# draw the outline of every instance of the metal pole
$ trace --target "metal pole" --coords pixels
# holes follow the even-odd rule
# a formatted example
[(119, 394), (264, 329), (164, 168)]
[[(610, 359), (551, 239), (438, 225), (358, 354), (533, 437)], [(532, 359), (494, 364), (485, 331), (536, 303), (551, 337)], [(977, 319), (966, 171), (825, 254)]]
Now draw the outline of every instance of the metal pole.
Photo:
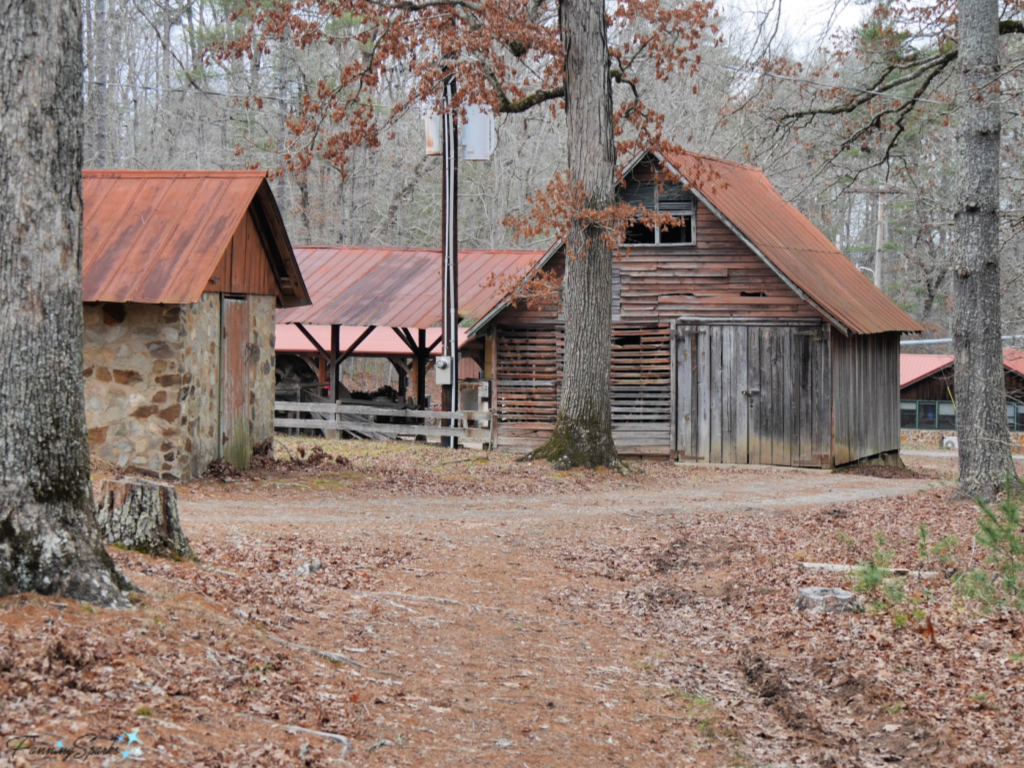
[[(458, 368), (458, 297), (457, 242), (458, 150), (457, 124), (451, 111), (451, 103), (456, 87), (454, 75), (447, 75), (442, 83), (443, 91), (443, 188), (442, 192), (443, 228), (443, 287), (442, 354), (451, 361), (451, 384), (443, 388), (442, 408), (448, 411), (457, 411), (459, 407)], [(457, 437), (442, 438), (442, 445), (458, 448)], [(448, 425), (455, 426), (456, 422), (452, 420)]]

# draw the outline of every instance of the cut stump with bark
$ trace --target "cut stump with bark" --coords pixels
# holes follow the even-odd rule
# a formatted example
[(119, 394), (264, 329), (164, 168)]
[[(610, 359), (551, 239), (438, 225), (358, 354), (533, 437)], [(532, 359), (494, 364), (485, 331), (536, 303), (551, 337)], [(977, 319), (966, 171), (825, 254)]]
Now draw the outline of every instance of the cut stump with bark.
[(180, 525), (176, 489), (171, 485), (136, 479), (126, 480), (103, 480), (98, 490), (97, 509), (97, 521), (106, 541), (117, 546), (151, 555), (193, 561), (197, 559)]

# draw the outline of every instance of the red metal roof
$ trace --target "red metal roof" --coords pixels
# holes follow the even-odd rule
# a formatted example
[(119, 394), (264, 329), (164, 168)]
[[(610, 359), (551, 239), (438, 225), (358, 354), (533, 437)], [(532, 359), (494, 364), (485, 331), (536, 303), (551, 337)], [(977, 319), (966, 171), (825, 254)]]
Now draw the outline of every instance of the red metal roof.
[[(411, 355), (409, 347), (401, 340), (390, 327), (380, 327), (371, 332), (369, 336), (363, 340), (352, 354), (356, 356), (396, 356), (407, 357)], [(315, 352), (317, 348), (294, 325), (278, 324), (276, 328), (276, 339), (275, 348), (277, 353), (308, 353)], [(339, 349), (343, 352), (347, 351), (367, 328), (346, 326), (340, 329)], [(330, 326), (316, 325), (304, 326), (326, 351), (330, 353)], [(441, 328), (430, 328), (425, 331), (427, 346), (433, 344), (441, 334)], [(459, 329), (459, 348), (464, 347), (468, 337), (465, 329)], [(439, 343), (430, 354), (435, 356), (441, 354), (441, 346)]]
[(246, 212), (254, 205), (268, 241), (268, 256), (273, 260), (285, 307), (309, 301), (281, 217), (263, 171), (115, 171), (87, 171), (83, 173), (83, 301), (158, 303), (176, 304), (197, 302)]
[(664, 156), (668, 162), (709, 206), (714, 209), (773, 266), (821, 310), (853, 333), (866, 334), (885, 332), (922, 332), (924, 328), (905, 313), (855, 267), (797, 208), (786, 201), (774, 188), (759, 168), (688, 152)]
[[(904, 388), (943, 370), (954, 363), (954, 355), (900, 354), (900, 389)], [(1019, 375), (1024, 377), (1024, 350), (1006, 347), (1003, 351), (1003, 360), (1004, 368)]]
[(902, 389), (934, 374), (952, 365), (954, 359), (952, 355), (917, 354), (900, 354), (900, 388)]
[[(312, 300), (312, 306), (278, 310), (277, 322), (325, 325), (427, 328), (441, 325), (442, 307), (441, 250), (332, 246), (295, 248), (295, 252)], [(459, 308), (461, 317), (480, 318), (503, 297), (507, 281), (524, 276), (545, 254), (541, 251), (459, 250)]]
[(1005, 368), (1023, 377), (1024, 377), (1024, 350), (1012, 348), (1005, 348), (1003, 351), (1003, 362)]

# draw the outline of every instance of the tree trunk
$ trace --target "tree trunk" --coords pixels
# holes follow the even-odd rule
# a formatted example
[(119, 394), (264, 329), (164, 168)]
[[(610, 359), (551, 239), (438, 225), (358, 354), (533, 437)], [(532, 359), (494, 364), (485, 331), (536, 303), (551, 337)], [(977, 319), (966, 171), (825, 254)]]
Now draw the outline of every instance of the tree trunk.
[(953, 346), (956, 359), (955, 380), (957, 403), (961, 494), (993, 498), (1004, 475), (1014, 472), (1005, 413), (1006, 398), (1001, 349), (999, 201), (1000, 145), (1001, 124), (998, 84), (999, 73), (998, 0), (960, 0), (958, 37), (959, 99), (957, 201), (955, 217)]
[(182, 560), (195, 560), (196, 558), (180, 525), (176, 489), (170, 485), (142, 480), (111, 480), (101, 482), (97, 507), (97, 522), (107, 541), (122, 547), (146, 554)]
[[(567, 258), (562, 293), (565, 321), (565, 339), (562, 391), (554, 434), (547, 443), (533, 452), (532, 456), (547, 458), (562, 466), (617, 466), (619, 462), (612, 437), (610, 390), (612, 286), (612, 253), (596, 226), (573, 220), (566, 240)], [(612, 98), (604, 0), (561, 0), (559, 8), (561, 36), (565, 52), (565, 102), (570, 186), (584, 190), (586, 208), (601, 210), (614, 203), (615, 150), (612, 115)]]
[(85, 417), (82, 344), (83, 320), (81, 285), (82, 52), (78, 0), (27, 3), (20, 0), (0, 0), (0, 596), (29, 590), (66, 596), (109, 606), (128, 607), (122, 588), (128, 587), (105, 550), (94, 518)]

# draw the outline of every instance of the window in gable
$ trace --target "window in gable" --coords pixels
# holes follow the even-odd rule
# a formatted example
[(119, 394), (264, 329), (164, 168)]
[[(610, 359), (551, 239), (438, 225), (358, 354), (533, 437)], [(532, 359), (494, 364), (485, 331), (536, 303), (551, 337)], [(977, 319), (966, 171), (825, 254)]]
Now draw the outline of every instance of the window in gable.
[(636, 182), (629, 185), (622, 193), (622, 201), (635, 205), (639, 205), (660, 213), (671, 213), (679, 223), (654, 229), (641, 223), (635, 223), (626, 229), (625, 244), (655, 244), (692, 245), (696, 244), (695, 231), (695, 199), (692, 193), (680, 184), (666, 184), (659, 190), (657, 184), (649, 182)]

